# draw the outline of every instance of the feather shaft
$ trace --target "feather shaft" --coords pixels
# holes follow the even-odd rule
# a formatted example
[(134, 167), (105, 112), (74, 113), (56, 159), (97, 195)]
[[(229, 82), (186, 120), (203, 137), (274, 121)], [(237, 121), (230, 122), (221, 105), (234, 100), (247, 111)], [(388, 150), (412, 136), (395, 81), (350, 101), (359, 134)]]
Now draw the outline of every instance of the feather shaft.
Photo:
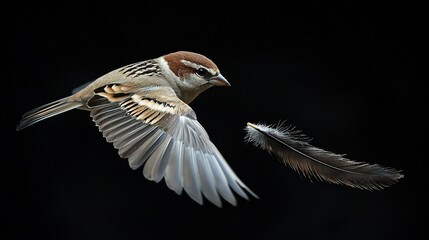
[(378, 190), (389, 186), (397, 182), (403, 175), (398, 171), (392, 168), (383, 167), (377, 164), (370, 164), (351, 160), (344, 157), (344, 155), (336, 154), (313, 146), (309, 143), (309, 139), (304, 135), (290, 126), (286, 128), (283, 124), (273, 125), (268, 125), (248, 123), (245, 129), (247, 133), (245, 140), (252, 143), (256, 146), (261, 148), (276, 156), (281, 162), (308, 178), (314, 178), (320, 181), (349, 186), (351, 187), (369, 190)]

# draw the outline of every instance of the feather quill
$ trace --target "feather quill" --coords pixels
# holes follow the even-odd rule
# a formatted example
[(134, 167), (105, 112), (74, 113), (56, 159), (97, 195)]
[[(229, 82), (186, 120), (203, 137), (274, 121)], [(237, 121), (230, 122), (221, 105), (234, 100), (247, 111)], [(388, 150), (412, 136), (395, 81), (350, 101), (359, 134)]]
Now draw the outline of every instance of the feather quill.
[(286, 126), (282, 123), (275, 125), (268, 125), (247, 123), (245, 141), (251, 143), (276, 156), (281, 162), (290, 167), (307, 178), (342, 185), (368, 190), (379, 190), (389, 186), (397, 182), (403, 176), (399, 171), (392, 168), (384, 167), (377, 164), (370, 164), (362, 162), (358, 162), (345, 158), (344, 155), (334, 153), (312, 146), (309, 142), (311, 140), (294, 127)]

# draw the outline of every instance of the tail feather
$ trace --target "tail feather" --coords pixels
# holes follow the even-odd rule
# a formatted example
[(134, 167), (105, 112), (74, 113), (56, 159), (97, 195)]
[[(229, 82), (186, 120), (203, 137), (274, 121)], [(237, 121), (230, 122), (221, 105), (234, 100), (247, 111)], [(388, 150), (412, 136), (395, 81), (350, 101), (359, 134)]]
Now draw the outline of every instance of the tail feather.
[(30, 126), (38, 122), (51, 117), (82, 106), (82, 103), (78, 102), (67, 102), (68, 97), (66, 97), (47, 104), (43, 105), (32, 110), (24, 114), (23, 115), (21, 120), (16, 129), (18, 131)]

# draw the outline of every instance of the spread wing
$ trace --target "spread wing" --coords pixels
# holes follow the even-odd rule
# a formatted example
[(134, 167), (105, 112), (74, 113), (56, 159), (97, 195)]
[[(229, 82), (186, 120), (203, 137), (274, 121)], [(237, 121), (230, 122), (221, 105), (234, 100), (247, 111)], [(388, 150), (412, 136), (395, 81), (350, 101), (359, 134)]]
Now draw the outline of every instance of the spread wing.
[(132, 169), (137, 169), (144, 165), (143, 174), (147, 179), (159, 182), (164, 178), (167, 186), (178, 194), (184, 189), (190, 197), (200, 204), (203, 204), (203, 195), (211, 202), (218, 207), (222, 206), (221, 197), (235, 206), (237, 202), (231, 189), (243, 198), (248, 199), (247, 192), (257, 197), (235, 174), (216, 147), (210, 140), (207, 133), (197, 120), (194, 111), (177, 97), (172, 89), (168, 87), (151, 87), (141, 88), (136, 92), (130, 92), (132, 88), (118, 84), (111, 84), (95, 90), (95, 96), (88, 101), (88, 106), (92, 108), (91, 113), (92, 118), (108, 142), (112, 142), (122, 158), (127, 158)]

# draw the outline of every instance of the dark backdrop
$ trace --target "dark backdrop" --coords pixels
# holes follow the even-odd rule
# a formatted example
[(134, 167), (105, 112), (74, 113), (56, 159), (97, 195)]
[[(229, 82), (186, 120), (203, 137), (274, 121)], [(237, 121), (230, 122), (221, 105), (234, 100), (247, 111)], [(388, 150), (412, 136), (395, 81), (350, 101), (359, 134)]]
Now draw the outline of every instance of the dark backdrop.
[[(316, 1), (274, 3), (268, 2), (229, 1), (228, 5), (215, 2), (171, 3), (160, 1), (141, 1), (135, 4), (106, 2), (95, 7), (87, 3), (17, 4), (3, 10), (2, 58), (3, 134), (1, 169), (3, 234), (13, 239), (154, 239), (162, 238), (201, 239), (234, 237), (242, 239), (412, 239), (426, 233), (427, 227), (422, 220), (428, 213), (427, 201), (422, 198), (429, 188), (425, 175), (427, 163), (424, 140), (427, 110), (423, 105), (426, 88), (421, 84), (427, 80), (427, 35), (423, 7), (406, 3), (347, 1), (336, 2)], [(19, 132), (14, 130), (22, 113), (45, 103), (67, 96), (73, 88), (120, 66), (165, 54), (176, 50), (188, 50), (202, 53), (215, 61), (233, 87), (210, 89), (191, 104), (199, 120), (239, 177), (261, 197), (249, 201), (239, 198), (237, 207), (226, 205), (220, 210), (209, 203), (199, 206), (185, 194), (178, 196), (162, 182), (157, 184), (144, 178), (140, 169), (134, 172), (110, 144), (105, 141), (86, 112), (76, 110), (52, 118)], [(329, 184), (308, 181), (264, 152), (243, 141), (246, 122), (276, 123), (285, 120), (312, 138), (315, 146), (337, 153), (345, 153), (349, 158), (403, 170), (405, 178), (383, 191), (368, 192)]]

